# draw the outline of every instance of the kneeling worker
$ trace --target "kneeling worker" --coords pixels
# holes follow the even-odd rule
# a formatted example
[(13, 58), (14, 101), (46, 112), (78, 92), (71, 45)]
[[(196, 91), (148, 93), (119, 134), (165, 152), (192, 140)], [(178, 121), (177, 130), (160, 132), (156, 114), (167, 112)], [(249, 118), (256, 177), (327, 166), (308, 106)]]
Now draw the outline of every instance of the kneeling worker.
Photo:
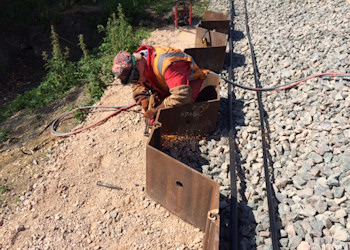
[[(206, 78), (209, 70), (200, 69), (196, 64), (191, 56), (178, 49), (168, 47), (150, 46), (143, 45), (132, 54), (124, 51), (119, 52), (114, 59), (112, 69), (113, 74), (121, 80), (122, 84), (132, 84), (133, 93), (133, 97), (137, 103), (141, 105), (145, 111), (144, 117), (153, 120), (158, 110), (162, 108), (169, 108), (195, 102), (200, 92), (203, 88), (203, 82)], [(153, 96), (153, 103), (149, 104), (150, 92)]]

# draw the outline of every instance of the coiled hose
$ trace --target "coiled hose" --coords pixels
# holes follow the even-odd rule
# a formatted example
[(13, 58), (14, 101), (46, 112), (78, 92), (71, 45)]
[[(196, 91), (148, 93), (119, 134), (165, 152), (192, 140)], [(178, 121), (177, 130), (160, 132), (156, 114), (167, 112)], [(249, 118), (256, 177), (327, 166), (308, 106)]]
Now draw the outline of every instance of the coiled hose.
[[(125, 106), (88, 106), (76, 108), (70, 111), (68, 111), (63, 114), (54, 121), (51, 126), (51, 133), (53, 136), (60, 137), (64, 137), (76, 134), (96, 126), (104, 122), (113, 116), (136, 105), (136, 103), (133, 104)], [(67, 116), (76, 112), (80, 110), (99, 109), (107, 109), (105, 108), (112, 109), (118, 109), (117, 111), (108, 116), (101, 120), (86, 127), (69, 132), (61, 133), (57, 132), (56, 130), (61, 120)]]

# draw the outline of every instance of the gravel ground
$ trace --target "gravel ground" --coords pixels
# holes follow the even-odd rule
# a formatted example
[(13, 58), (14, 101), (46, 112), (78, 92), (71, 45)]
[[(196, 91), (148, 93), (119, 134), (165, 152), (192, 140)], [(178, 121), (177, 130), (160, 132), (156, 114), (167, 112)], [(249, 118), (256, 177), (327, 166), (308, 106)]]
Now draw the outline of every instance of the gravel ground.
[[(132, 152), (143, 152), (143, 125), (140, 112), (131, 112), (124, 120), (114, 117), (107, 123), (87, 132), (55, 144), (50, 151), (45, 172), (34, 177), (39, 182), (19, 198), (24, 201), (19, 210), (10, 214), (9, 220), (0, 218), (0, 249), (49, 249), (53, 248), (92, 249), (186, 249), (200, 249), (203, 234), (153, 202), (144, 193), (143, 153), (134, 159)], [(276, 197), (277, 223), (280, 227), (280, 244), (282, 249), (350, 249), (350, 145), (350, 96), (349, 81), (338, 79), (314, 79), (287, 91), (262, 93), (263, 98), (269, 145), (269, 160), (273, 187)], [(344, 0), (324, 1), (272, 1), (263, 0), (248, 2), (249, 23), (260, 75), (260, 82), (264, 87), (282, 84), (302, 77), (325, 71), (349, 72), (350, 24), (350, 4)], [(268, 210), (264, 179), (259, 116), (256, 94), (234, 88), (233, 113), (237, 147), (239, 154), (238, 164), (239, 218), (239, 249), (271, 249)], [(228, 133), (227, 84), (221, 83), (221, 101), (217, 129), (211, 136), (198, 139), (198, 145), (189, 144), (189, 150), (198, 147), (197, 153), (203, 163), (192, 157), (193, 166), (220, 183), (221, 249), (229, 249), (230, 230), (229, 206), (230, 188)], [(238, 83), (254, 86), (253, 71), (249, 46), (245, 29), (245, 17), (243, 1), (235, 1), (234, 78)], [(114, 84), (107, 90), (102, 103), (117, 105), (119, 101), (128, 103), (129, 90)], [(95, 185), (96, 179), (101, 179), (109, 183), (116, 183), (123, 187), (123, 192), (101, 189)], [(214, 0), (210, 2), (210, 10), (229, 13), (229, 1)], [(190, 156), (183, 150), (185, 161)], [(180, 157), (177, 152), (172, 152), (174, 158)], [(45, 164), (35, 161), (32, 165)], [(221, 72), (227, 77), (227, 69)]]
[[(277, 223), (280, 227), (280, 245), (282, 249), (350, 249), (350, 124), (349, 120), (350, 108), (350, 82), (342, 79), (324, 79), (318, 78), (307, 81), (287, 91), (275, 92), (264, 92), (262, 95), (266, 117), (265, 127), (268, 133), (268, 158), (276, 201), (276, 213)], [(333, 72), (350, 73), (349, 63), (350, 45), (350, 4), (344, 0), (328, 1), (275, 1), (261, 0), (247, 3), (250, 30), (260, 76), (259, 80), (263, 87), (284, 84), (300, 78), (323, 72)], [(239, 154), (238, 171), (239, 211), (239, 249), (272, 249), (269, 229), (269, 218), (263, 167), (263, 159), (259, 115), (256, 93), (234, 88), (233, 114)], [(228, 246), (229, 205), (225, 197), (230, 197), (229, 164), (230, 160), (227, 133), (227, 85), (222, 84), (221, 96), (222, 100), (217, 129), (211, 137), (199, 142), (202, 156), (210, 162), (202, 167), (202, 172), (220, 182), (222, 198), (220, 205), (222, 222), (221, 241), (223, 249)], [(248, 41), (246, 34), (244, 1), (235, 1), (234, 76), (236, 82), (254, 87), (253, 69)], [(210, 9), (215, 11), (229, 12), (229, 1), (210, 1)], [(224, 70), (221, 74), (228, 75)]]

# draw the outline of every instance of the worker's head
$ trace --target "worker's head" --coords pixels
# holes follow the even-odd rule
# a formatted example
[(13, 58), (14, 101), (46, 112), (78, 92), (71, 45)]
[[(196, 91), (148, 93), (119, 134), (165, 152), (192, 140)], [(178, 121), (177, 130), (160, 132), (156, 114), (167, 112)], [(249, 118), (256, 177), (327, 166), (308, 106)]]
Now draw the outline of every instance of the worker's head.
[(142, 57), (140, 53), (136, 53), (132, 54), (128, 52), (124, 51), (120, 51), (114, 59), (112, 67), (112, 70), (113, 74), (121, 80), (122, 84), (134, 83), (140, 81), (145, 81), (144, 71), (146, 62), (144, 58)]
[(112, 69), (112, 73), (121, 80), (122, 84), (127, 84), (133, 81), (138, 81), (139, 77), (139, 74), (136, 65), (135, 58), (131, 53), (124, 51), (120, 51), (116, 56), (113, 61)]

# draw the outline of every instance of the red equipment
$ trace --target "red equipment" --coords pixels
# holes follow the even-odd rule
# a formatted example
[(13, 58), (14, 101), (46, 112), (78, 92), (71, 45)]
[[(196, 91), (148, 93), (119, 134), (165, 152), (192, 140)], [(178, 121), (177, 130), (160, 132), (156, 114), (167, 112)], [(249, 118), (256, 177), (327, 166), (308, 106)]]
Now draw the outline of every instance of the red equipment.
[(188, 7), (188, 3), (185, 2), (187, 1), (177, 1), (175, 6), (173, 6), (172, 11), (172, 15), (175, 25), (175, 27), (187, 25), (192, 25), (192, 1), (189, 1), (189, 9)]

